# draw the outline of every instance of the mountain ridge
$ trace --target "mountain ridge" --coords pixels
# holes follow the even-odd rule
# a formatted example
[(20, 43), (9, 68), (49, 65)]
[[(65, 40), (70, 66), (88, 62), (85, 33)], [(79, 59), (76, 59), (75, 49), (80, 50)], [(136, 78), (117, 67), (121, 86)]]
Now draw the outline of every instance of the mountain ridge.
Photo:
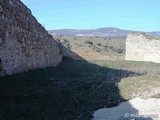
[[(141, 31), (130, 30), (126, 30), (114, 27), (100, 27), (102, 28), (90, 29), (62, 29), (52, 30), (48, 30), (48, 33), (54, 36), (55, 35), (62, 35), (77, 36), (93, 37), (95, 36), (104, 37), (113, 37), (117, 36), (122, 37), (124, 36), (125, 37), (130, 33), (135, 32), (139, 32)], [(151, 32), (144, 32), (150, 35), (156, 36), (160, 37), (160, 31), (155, 31)]]

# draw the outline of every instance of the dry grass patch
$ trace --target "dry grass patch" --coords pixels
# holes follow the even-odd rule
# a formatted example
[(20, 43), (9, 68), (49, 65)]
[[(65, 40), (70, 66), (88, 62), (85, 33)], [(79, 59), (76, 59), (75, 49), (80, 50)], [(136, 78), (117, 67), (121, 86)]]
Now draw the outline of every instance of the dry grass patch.
[(148, 75), (136, 76), (122, 79), (120, 83), (118, 84), (120, 91), (120, 92), (123, 97), (123, 98), (127, 99), (131, 99), (137, 97), (141, 97), (145, 98), (152, 97), (158, 97), (160, 93), (160, 85), (159, 87), (160, 81), (160, 75), (156, 74), (157, 75), (153, 74), (146, 74)]

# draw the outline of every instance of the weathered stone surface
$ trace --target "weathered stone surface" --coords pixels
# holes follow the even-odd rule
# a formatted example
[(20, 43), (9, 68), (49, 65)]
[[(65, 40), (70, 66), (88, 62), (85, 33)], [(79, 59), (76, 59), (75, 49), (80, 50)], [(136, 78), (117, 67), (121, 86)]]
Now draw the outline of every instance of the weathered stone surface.
[(140, 33), (133, 33), (129, 35), (128, 36), (126, 40), (126, 60), (141, 61), (147, 61), (151, 62), (160, 63), (160, 39)]
[(13, 6), (13, 1), (11, 0), (9, 0), (9, 4)]
[(30, 10), (19, 0), (0, 0), (0, 12), (1, 10), (0, 17), (0, 58), (2, 62), (3, 69), (3, 73), (10, 74), (29, 70), (30, 69), (39, 68), (43, 68), (49, 66), (54, 66), (58, 65), (61, 60), (61, 55), (59, 54), (59, 50), (57, 42), (55, 41), (54, 40), (42, 26), (41, 24), (37, 22), (36, 18), (32, 15)]
[(3, 9), (1, 5), (0, 6), (0, 12), (3, 12)]
[(1, 45), (3, 41), (1, 37), (0, 40), (0, 45)]

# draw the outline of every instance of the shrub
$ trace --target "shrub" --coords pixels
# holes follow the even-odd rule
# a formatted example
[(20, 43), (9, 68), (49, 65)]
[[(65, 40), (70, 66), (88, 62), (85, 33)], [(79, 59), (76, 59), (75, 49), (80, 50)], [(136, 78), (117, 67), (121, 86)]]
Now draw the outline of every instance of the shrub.
[(123, 53), (124, 51), (124, 49), (120, 49), (112, 48), (113, 51), (119, 53)]
[(109, 46), (110, 49), (113, 49), (113, 46)]
[(98, 46), (102, 46), (102, 44), (100, 43), (95, 44)]
[(93, 45), (93, 42), (91, 41), (86, 41), (85, 44)]
[(107, 38), (104, 38), (104, 40), (107, 40)]
[(67, 39), (63, 39), (63, 42), (61, 43), (65, 44), (69, 44), (69, 41)]
[(72, 45), (70, 44), (66, 44), (66, 47), (69, 49), (71, 49)]

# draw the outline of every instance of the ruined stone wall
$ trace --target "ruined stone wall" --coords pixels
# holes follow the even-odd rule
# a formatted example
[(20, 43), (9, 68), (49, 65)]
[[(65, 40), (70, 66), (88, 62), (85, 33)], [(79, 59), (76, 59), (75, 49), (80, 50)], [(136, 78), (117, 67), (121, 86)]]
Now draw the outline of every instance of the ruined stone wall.
[(156, 38), (140, 33), (133, 33), (129, 35), (128, 36), (126, 42), (126, 60), (141, 61), (147, 61), (151, 62), (160, 63), (160, 39)]
[(19, 0), (0, 0), (0, 61), (2, 61), (0, 64), (2, 66), (0, 70), (1, 73), (11, 74), (19, 72), (26, 71), (30, 69), (39, 68), (43, 68), (49, 66), (54, 66), (58, 65), (61, 60), (61, 56), (59, 54), (59, 49), (57, 44), (44, 28), (42, 26), (31, 13), (31, 11)]

